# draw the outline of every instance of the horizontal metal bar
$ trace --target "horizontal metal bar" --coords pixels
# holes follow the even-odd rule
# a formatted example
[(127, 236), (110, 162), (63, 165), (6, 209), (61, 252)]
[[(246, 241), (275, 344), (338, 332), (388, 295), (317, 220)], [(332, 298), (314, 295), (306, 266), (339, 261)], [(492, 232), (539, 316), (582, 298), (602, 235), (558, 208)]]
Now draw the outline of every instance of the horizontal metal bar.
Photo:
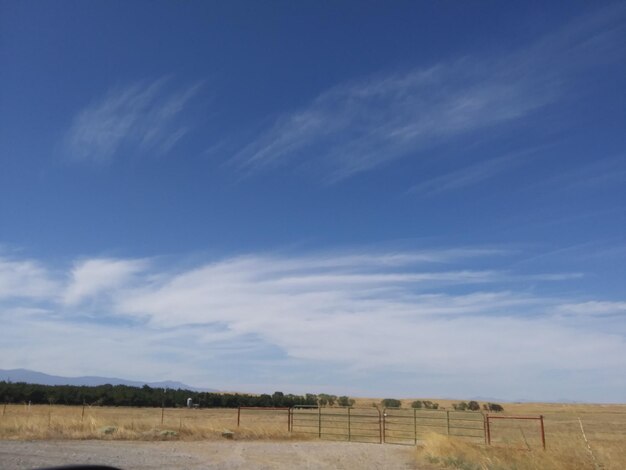
[(393, 439), (413, 439), (415, 435), (412, 433), (403, 433), (405, 434), (399, 433), (387, 433), (386, 436)]
[(487, 419), (491, 420), (492, 419), (511, 419), (530, 420), (541, 420), (541, 416), (499, 416), (487, 415)]
[(484, 438), (484, 434), (479, 434), (481, 435), (475, 434), (456, 433), (450, 433), (450, 436), (463, 437), (482, 438), (480, 439)]
[(286, 407), (239, 407), (240, 410), (263, 410), (267, 411), (274, 410), (282, 410), (287, 411), (291, 409), (292, 408)]
[(372, 421), (378, 421), (382, 418), (378, 416), (366, 415), (350, 415), (350, 418), (355, 418)]
[(413, 415), (413, 413), (404, 415), (396, 414), (387, 414), (387, 418), (413, 419), (438, 419), (445, 420), (449, 418), (445, 415), (441, 416), (425, 416)]

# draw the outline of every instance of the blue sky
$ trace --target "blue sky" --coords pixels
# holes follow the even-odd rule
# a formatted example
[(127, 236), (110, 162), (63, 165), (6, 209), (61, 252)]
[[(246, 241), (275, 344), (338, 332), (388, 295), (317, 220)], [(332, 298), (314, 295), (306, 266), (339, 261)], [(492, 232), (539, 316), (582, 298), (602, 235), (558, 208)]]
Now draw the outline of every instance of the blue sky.
[(0, 1), (0, 350), (0, 368), (28, 368), (60, 375), (103, 375), (148, 380), (174, 379), (198, 386), (253, 392), (327, 392), (360, 396), (435, 397), (495, 396), (508, 399), (626, 402), (626, 47), (626, 5), (622, 2), (265, 2), (62, 2)]

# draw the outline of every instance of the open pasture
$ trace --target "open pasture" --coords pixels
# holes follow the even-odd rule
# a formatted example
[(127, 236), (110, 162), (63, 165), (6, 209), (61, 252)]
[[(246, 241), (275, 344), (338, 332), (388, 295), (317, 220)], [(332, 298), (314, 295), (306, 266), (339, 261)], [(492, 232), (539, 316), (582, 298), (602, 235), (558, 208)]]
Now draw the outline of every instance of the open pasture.
[[(444, 425), (423, 430), (418, 439), (417, 460), (429, 465), (480, 469), (517, 468), (521, 470), (546, 468), (563, 469), (626, 469), (626, 405), (561, 404), (539, 403), (503, 403), (505, 411), (497, 416), (523, 415), (544, 417), (547, 450), (542, 451), (538, 421), (492, 420), (492, 446), (486, 446), (483, 439), (457, 437), (452, 432), (448, 436)], [(317, 434), (300, 432), (296, 426), (290, 433), (287, 410), (241, 410), (241, 425), (237, 427), (238, 409), (143, 408), (42, 405), (7, 405), (0, 408), (0, 440), (93, 440), (180, 441), (223, 440), (222, 433), (226, 430), (234, 431), (234, 440), (290, 440), (295, 441), (317, 439)], [(352, 412), (377, 415), (371, 401), (362, 400)], [(335, 434), (345, 433), (340, 422), (330, 421)], [(329, 412), (337, 416), (347, 410), (334, 407), (323, 409), (323, 413)], [(385, 443), (395, 443), (393, 431), (388, 428)], [(441, 406), (450, 411), (452, 402), (439, 400)], [(413, 412), (404, 401), (401, 410), (408, 414)], [(313, 423), (317, 410), (308, 410)], [(376, 443), (379, 439), (375, 436), (363, 441)], [(332, 436), (324, 435), (322, 439), (335, 440)], [(340, 436), (337, 440), (349, 440)], [(376, 434), (374, 423), (372, 434)]]
[[(424, 439), (418, 453), (429, 462), (436, 462), (458, 468), (495, 469), (515, 468), (519, 470), (534, 469), (595, 469), (616, 470), (626, 468), (626, 404), (571, 404), (549, 403), (503, 403), (505, 411), (499, 415), (522, 415), (531, 416), (544, 415), (546, 451), (542, 451), (536, 421), (492, 420), (492, 446), (481, 446), (457, 439), (450, 439), (432, 434)], [(453, 401), (437, 400), (442, 406), (451, 408)]]
[(191, 440), (220, 439), (225, 430), (236, 431), (235, 437), (241, 439), (287, 439), (292, 437), (288, 431), (286, 414), (268, 413), (249, 413), (241, 426), (237, 428), (237, 409), (213, 408), (209, 409), (109, 407), (28, 405), (5, 405), (0, 411), (0, 439), (104, 439), (127, 440), (161, 440), (170, 439)]

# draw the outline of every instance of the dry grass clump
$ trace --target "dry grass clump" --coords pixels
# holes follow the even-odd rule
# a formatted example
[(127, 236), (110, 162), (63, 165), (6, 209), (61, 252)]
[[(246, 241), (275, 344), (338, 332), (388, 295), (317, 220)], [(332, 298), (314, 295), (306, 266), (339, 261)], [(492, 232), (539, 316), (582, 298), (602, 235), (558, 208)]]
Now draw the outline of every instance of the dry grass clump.
[(580, 442), (572, 442), (568, 440), (554, 440), (545, 452), (541, 447), (533, 449), (526, 449), (510, 446), (503, 447), (472, 443), (460, 439), (437, 434), (430, 434), (424, 438), (422, 446), (418, 447), (418, 458), (431, 464), (435, 464), (444, 468), (451, 468), (465, 470), (543, 470), (596, 469), (595, 465), (590, 456)]

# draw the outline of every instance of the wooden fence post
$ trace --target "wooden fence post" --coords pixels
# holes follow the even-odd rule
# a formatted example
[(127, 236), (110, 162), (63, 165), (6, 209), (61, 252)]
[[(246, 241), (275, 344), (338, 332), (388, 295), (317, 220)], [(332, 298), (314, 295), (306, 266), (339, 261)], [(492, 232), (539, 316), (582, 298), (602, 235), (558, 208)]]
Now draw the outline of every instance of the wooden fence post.
[(321, 440), (322, 434), (322, 421), (321, 419), (322, 415), (321, 410), (321, 406), (318, 406), (318, 436)]

